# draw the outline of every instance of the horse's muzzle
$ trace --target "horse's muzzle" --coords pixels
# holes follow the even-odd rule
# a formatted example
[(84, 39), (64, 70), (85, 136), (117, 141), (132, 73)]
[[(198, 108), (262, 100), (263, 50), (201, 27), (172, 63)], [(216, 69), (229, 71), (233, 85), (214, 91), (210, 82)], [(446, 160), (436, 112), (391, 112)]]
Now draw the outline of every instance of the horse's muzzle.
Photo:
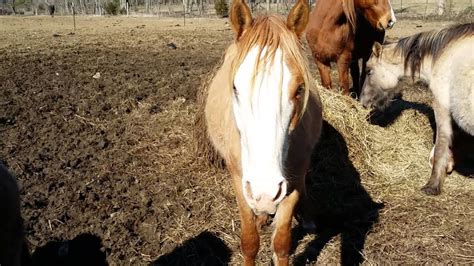
[(283, 181), (281, 182), (271, 190), (267, 190), (266, 192), (252, 193), (251, 184), (247, 180), (246, 186), (244, 191), (248, 204), (256, 215), (267, 214), (271, 215), (276, 213), (279, 203), (285, 198), (287, 191), (287, 182)]
[(391, 19), (390, 19), (387, 25), (389, 29), (391, 29), (395, 23), (395, 21)]

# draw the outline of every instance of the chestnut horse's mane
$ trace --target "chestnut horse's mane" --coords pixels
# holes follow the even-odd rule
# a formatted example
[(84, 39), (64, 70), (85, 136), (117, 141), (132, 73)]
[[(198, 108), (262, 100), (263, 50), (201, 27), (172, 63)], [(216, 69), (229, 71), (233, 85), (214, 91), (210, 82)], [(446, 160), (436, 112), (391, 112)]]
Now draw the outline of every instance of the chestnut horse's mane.
[(342, 0), (342, 6), (344, 14), (346, 17), (350, 25), (353, 32), (355, 31), (356, 27), (356, 19), (357, 21), (356, 15), (357, 17), (354, 1), (356, 0)]
[(474, 23), (468, 23), (466, 24), (461, 24), (439, 30), (424, 32), (419, 33), (402, 39), (397, 42), (395, 48), (394, 53), (400, 53), (404, 61), (404, 66), (406, 70), (410, 66), (412, 79), (416, 75), (414, 74), (419, 73), (423, 59), (428, 56), (432, 58), (432, 64), (434, 64), (443, 51), (450, 43), (468, 36), (473, 36), (474, 32)]
[(284, 21), (279, 17), (271, 15), (255, 18), (250, 28), (246, 30), (239, 40), (236, 42), (237, 46), (237, 51), (232, 64), (230, 76), (232, 85), (236, 72), (250, 50), (254, 47), (258, 47), (259, 60), (255, 63), (253, 78), (254, 79), (265, 63), (273, 62), (276, 52), (278, 48), (282, 49), (284, 54), (288, 54), (295, 60), (289, 63), (301, 73), (305, 85), (304, 102), (299, 115), (303, 115), (308, 100), (310, 88), (313, 88), (312, 80), (309, 75), (309, 68), (307, 60), (302, 51), (302, 45), (300, 41), (294, 33), (288, 29)]

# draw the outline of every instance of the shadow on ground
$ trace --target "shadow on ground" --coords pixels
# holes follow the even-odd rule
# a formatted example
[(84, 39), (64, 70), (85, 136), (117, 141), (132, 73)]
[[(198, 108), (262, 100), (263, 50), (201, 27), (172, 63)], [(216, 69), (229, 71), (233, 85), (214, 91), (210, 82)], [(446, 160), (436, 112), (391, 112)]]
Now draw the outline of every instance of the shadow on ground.
[[(373, 110), (367, 118), (367, 121), (371, 124), (383, 127), (387, 127), (393, 124), (402, 113), (403, 111), (412, 109), (425, 115), (428, 117), (433, 133), (433, 145), (436, 138), (436, 125), (434, 113), (432, 107), (426, 104), (406, 101), (397, 96), (386, 110), (382, 111)], [(467, 177), (474, 178), (474, 155), (472, 155), (472, 150), (474, 150), (474, 136), (470, 135), (458, 127), (454, 120), (452, 125), (453, 129), (453, 143), (452, 148), (454, 156), (455, 164), (454, 170), (460, 174)]]
[[(379, 211), (384, 204), (374, 202), (362, 185), (359, 174), (349, 159), (347, 146), (343, 137), (330, 123), (324, 122), (323, 134), (320, 143), (316, 148), (312, 158), (312, 165), (307, 177), (307, 188), (311, 209), (311, 216), (316, 226), (316, 239), (310, 242), (302, 253), (297, 255), (294, 261), (294, 265), (303, 265), (308, 262), (315, 262), (326, 244), (335, 236), (341, 234), (341, 264), (346, 265), (358, 264), (364, 260), (362, 256), (366, 237), (372, 226), (378, 221)], [(294, 230), (294, 245), (305, 236), (304, 230), (297, 226)]]
[(461, 129), (457, 125), (453, 125), (453, 145), (452, 149), (455, 163), (454, 170), (462, 175), (470, 178), (474, 178), (474, 136), (470, 135)]
[(99, 237), (88, 233), (76, 236), (73, 240), (59, 241), (50, 241), (45, 245), (36, 249), (32, 256), (32, 266), (59, 266), (65, 265), (78, 266), (82, 265), (95, 266), (103, 266), (108, 265), (105, 252)]
[(223, 241), (213, 233), (206, 231), (204, 231), (197, 236), (186, 241), (180, 246), (171, 252), (160, 257), (150, 265), (156, 266), (169, 265), (228, 265), (231, 258), (231, 251)]
[(434, 131), (436, 127), (435, 124), (434, 113), (432, 107), (424, 103), (410, 102), (402, 99), (400, 95), (394, 99), (388, 107), (383, 111), (379, 111), (375, 109), (371, 111), (367, 120), (370, 124), (379, 126), (383, 127), (387, 127), (393, 124), (402, 113), (403, 111), (412, 109), (417, 111), (427, 116), (429, 120), (431, 126)]

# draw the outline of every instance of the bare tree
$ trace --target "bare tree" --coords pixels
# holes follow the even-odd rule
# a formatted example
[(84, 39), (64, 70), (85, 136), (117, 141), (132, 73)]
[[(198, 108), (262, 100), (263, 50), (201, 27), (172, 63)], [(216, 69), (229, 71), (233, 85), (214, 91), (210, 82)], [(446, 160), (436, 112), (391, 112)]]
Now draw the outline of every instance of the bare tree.
[(69, 11), (68, 0), (64, 0), (64, 9), (67, 15), (68, 14), (71, 13)]
[(11, 8), (13, 12), (14, 16), (17, 12), (16, 11), (15, 0), (11, 0)]
[(437, 14), (439, 15), (443, 15), (445, 13), (446, 9), (446, 1), (444, 0), (437, 0)]

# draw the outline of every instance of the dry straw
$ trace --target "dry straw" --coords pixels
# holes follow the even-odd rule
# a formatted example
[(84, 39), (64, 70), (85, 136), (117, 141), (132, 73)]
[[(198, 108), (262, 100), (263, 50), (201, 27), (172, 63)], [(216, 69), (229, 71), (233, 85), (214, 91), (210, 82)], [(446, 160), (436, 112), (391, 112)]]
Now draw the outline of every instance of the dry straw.
[[(319, 89), (324, 108), (325, 130), (320, 144), (315, 152), (315, 162), (308, 176), (308, 189), (315, 204), (315, 220), (320, 229), (313, 241), (324, 239), (327, 227), (343, 237), (351, 227), (362, 236), (364, 247), (356, 252), (367, 263), (377, 263), (390, 261), (400, 263), (455, 262), (474, 263), (474, 232), (473, 225), (474, 209), (468, 204), (474, 200), (474, 186), (472, 180), (457, 173), (448, 176), (442, 196), (434, 197), (426, 196), (419, 189), (427, 180), (430, 173), (428, 158), (433, 141), (433, 114), (430, 106), (431, 94), (417, 84), (403, 82), (402, 86), (417, 88), (409, 90), (405, 97), (409, 101), (397, 100), (390, 111), (392, 117), (383, 127), (369, 122), (375, 120), (372, 114), (353, 99), (331, 91)], [(208, 78), (198, 93), (194, 147), (200, 156), (205, 156), (213, 164), (222, 166), (206, 137), (205, 124), (202, 114)], [(317, 257), (319, 263), (338, 263), (341, 259), (341, 250), (346, 245), (337, 237), (325, 244)], [(295, 259), (307, 256), (312, 242), (305, 237), (299, 244), (296, 253)], [(266, 262), (265, 258), (260, 258), (262, 263)], [(334, 228), (327, 224), (337, 224)]]

